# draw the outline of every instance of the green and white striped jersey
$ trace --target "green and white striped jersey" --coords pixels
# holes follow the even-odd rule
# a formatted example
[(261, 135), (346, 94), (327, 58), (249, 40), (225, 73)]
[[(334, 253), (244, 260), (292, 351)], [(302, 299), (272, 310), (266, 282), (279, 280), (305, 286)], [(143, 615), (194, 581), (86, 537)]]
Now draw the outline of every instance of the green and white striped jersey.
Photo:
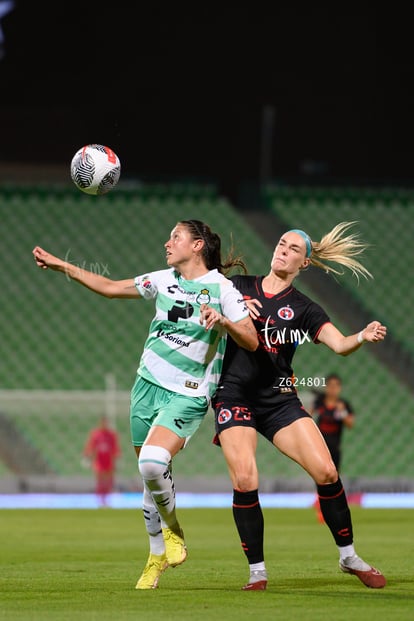
[(200, 305), (207, 304), (235, 323), (248, 316), (248, 310), (241, 294), (234, 286), (232, 282), (215, 269), (194, 280), (184, 280), (176, 269), (172, 268), (149, 273), (135, 278), (135, 285), (139, 294), (146, 299), (155, 299), (156, 312), (151, 324), (138, 369), (138, 374), (148, 381), (172, 391), (189, 396), (205, 396), (209, 398), (214, 392), (220, 378), (226, 342), (226, 331), (219, 325), (208, 331), (200, 324)]

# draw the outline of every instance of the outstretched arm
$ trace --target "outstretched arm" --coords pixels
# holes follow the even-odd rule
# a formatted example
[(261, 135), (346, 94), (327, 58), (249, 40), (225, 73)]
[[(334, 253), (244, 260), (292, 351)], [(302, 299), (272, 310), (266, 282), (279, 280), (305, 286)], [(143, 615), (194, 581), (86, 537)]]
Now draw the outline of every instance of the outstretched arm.
[(345, 356), (350, 354), (360, 348), (364, 342), (376, 343), (384, 340), (387, 330), (387, 328), (377, 321), (373, 321), (358, 333), (349, 336), (345, 336), (331, 323), (325, 324), (318, 335), (318, 340), (326, 345), (336, 353)]
[(39, 267), (43, 269), (49, 268), (63, 273), (73, 280), (78, 282), (87, 288), (105, 297), (112, 298), (141, 298), (135, 286), (134, 279), (118, 280), (119, 281), (112, 280), (104, 276), (86, 270), (63, 260), (47, 252), (37, 245), (33, 250), (34, 259)]
[(205, 304), (200, 306), (200, 323), (205, 325), (206, 330), (211, 328), (217, 323), (223, 326), (228, 333), (237, 344), (238, 345), (250, 351), (255, 351), (258, 346), (258, 339), (255, 327), (250, 317), (247, 317), (237, 322), (233, 322), (214, 309)]

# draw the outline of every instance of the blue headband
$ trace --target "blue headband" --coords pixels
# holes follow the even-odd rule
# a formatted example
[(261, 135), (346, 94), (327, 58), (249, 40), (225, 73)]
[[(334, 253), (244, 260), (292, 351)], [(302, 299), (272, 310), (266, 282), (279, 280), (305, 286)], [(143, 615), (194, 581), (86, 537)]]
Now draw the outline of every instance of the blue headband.
[(304, 240), (306, 244), (306, 256), (308, 259), (311, 255), (312, 251), (312, 243), (310, 238), (308, 234), (302, 230), (298, 229), (292, 229), (286, 232), (293, 232), (299, 234)]

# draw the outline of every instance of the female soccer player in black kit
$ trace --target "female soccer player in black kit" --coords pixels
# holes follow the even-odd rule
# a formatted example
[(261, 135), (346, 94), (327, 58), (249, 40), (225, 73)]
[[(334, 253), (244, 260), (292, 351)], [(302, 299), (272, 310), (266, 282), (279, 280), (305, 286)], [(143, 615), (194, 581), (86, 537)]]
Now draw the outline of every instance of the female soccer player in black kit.
[(258, 431), (280, 451), (302, 466), (315, 481), (322, 513), (339, 549), (339, 566), (343, 572), (354, 574), (368, 587), (381, 588), (387, 583), (381, 572), (365, 562), (355, 553), (351, 516), (343, 486), (326, 444), (316, 424), (304, 408), (296, 393), (292, 359), (298, 345), (311, 341), (325, 344), (337, 354), (347, 355), (359, 349), (364, 342), (378, 342), (384, 340), (387, 328), (377, 321), (371, 322), (357, 334), (345, 336), (333, 325), (324, 310), (291, 284), (300, 271), (312, 265), (337, 274), (343, 273), (331, 266), (334, 262), (350, 269), (356, 277), (371, 275), (355, 257), (365, 249), (355, 234), (346, 233), (353, 223), (342, 222), (316, 243), (304, 231), (293, 229), (282, 235), (273, 253), (270, 272), (265, 276), (235, 276), (231, 279), (247, 301), (259, 338), (259, 348), (253, 353), (240, 348), (229, 338), (227, 344), (222, 376), (213, 404), (216, 418), (216, 442), (221, 445), (228, 467), (233, 486), (233, 514), (243, 548), (249, 562), (250, 578), (242, 590), (264, 590), (268, 583), (263, 551), (264, 522), (258, 494), (259, 479), (255, 457)]
[(326, 385), (324, 393), (317, 395), (310, 412), (323, 436), (331, 454), (334, 463), (338, 471), (340, 470), (341, 456), (341, 447), (342, 435), (344, 427), (351, 429), (354, 425), (355, 416), (351, 404), (345, 399), (341, 398), (342, 384), (342, 380), (337, 374), (332, 373), (325, 378)]

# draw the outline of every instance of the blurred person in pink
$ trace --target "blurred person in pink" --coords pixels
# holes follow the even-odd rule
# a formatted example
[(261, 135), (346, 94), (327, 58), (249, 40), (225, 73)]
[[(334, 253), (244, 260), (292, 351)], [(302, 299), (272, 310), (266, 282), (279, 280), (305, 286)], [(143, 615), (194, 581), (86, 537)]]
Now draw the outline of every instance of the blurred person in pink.
[(116, 460), (121, 456), (121, 451), (117, 432), (110, 427), (108, 420), (106, 416), (102, 416), (99, 426), (90, 431), (84, 448), (83, 455), (85, 459), (89, 462), (94, 471), (96, 484), (95, 490), (101, 501), (105, 506), (107, 499), (107, 495), (113, 491), (114, 487), (114, 477), (116, 466)]

